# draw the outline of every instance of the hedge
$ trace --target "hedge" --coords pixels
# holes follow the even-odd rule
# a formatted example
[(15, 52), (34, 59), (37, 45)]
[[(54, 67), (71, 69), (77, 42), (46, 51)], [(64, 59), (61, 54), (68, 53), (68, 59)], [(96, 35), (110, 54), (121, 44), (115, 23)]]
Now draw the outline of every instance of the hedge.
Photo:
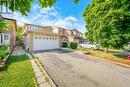
[(67, 47), (67, 42), (63, 42), (62, 48), (63, 47), (67, 48), (65, 47)]
[(70, 46), (72, 49), (77, 49), (77, 43), (73, 42), (72, 43), (71, 41)]

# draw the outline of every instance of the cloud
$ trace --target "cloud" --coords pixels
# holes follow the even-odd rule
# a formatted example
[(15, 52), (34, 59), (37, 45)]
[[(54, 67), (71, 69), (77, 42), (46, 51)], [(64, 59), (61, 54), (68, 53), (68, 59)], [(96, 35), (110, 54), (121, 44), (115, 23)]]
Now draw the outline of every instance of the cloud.
[(69, 29), (74, 29), (74, 28), (78, 29), (83, 32), (85, 32), (82, 30), (85, 30), (84, 24), (77, 21), (78, 19), (76, 17), (70, 16), (63, 16), (60, 12), (61, 9), (57, 7), (47, 8), (42, 8), (38, 6), (40, 5), (34, 4), (34, 6), (32, 8), (31, 12), (26, 17), (21, 15), (20, 13), (16, 12), (12, 15), (5, 15), (3, 16), (8, 17), (16, 19), (18, 23), (18, 25), (23, 26), (25, 22), (26, 23), (34, 24), (38, 25), (45, 26), (51, 25), (49, 26), (55, 26), (64, 28)]
[(77, 20), (75, 17), (69, 16), (65, 18), (65, 21), (71, 21), (76, 22)]

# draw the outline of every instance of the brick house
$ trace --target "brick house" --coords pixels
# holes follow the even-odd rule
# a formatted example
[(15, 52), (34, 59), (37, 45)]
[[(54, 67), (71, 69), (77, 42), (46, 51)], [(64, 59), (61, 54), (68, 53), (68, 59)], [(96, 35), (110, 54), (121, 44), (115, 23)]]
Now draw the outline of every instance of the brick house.
[(16, 33), (17, 27), (16, 20), (8, 18), (1, 17), (1, 21), (2, 20), (5, 22), (12, 22), (13, 25), (10, 25), (8, 28), (8, 30), (4, 30), (0, 28), (0, 46), (4, 45), (5, 44), (9, 44), (11, 49), (13, 49), (15, 47), (16, 41)]

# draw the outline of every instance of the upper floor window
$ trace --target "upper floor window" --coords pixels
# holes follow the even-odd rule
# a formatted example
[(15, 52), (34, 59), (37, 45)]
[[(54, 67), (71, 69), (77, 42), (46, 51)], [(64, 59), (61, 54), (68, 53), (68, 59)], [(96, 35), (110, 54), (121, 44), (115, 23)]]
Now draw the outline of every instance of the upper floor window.
[(9, 29), (13, 29), (13, 26), (9, 26)]
[(34, 26), (30, 26), (32, 25), (28, 26), (29, 30), (34, 31), (36, 30), (36, 27)]
[(72, 34), (75, 35), (76, 35), (76, 31), (72, 31)]
[(64, 38), (64, 42), (67, 42), (67, 40), (68, 39)]

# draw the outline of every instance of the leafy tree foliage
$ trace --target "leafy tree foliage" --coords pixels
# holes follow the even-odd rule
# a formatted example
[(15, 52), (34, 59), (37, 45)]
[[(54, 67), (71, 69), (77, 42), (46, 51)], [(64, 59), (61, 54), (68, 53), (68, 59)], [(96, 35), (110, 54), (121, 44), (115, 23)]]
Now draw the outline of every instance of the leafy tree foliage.
[(18, 26), (16, 34), (16, 40), (18, 44), (21, 44), (23, 41), (23, 27)]
[(8, 30), (9, 26), (10, 26), (14, 25), (13, 22), (9, 21), (5, 21), (4, 19), (0, 19), (0, 29), (7, 30)]
[(86, 26), (87, 30), (86, 34), (86, 38), (92, 42), (95, 42), (103, 46), (103, 47), (110, 48), (108, 47), (115, 48), (122, 48), (124, 44), (127, 44), (130, 40), (130, 0), (92, 0), (92, 3), (88, 5), (83, 15), (86, 22)]
[[(15, 3), (14, 0), (9, 0), (10, 2), (8, 6), (8, 7), (11, 11), (15, 11), (19, 12), (23, 15), (26, 15), (30, 12), (32, 4), (34, 1), (35, 0), (15, 0)], [(58, 0), (38, 0), (39, 4), (42, 8), (45, 8), (53, 6)], [(78, 3), (79, 0), (74, 0), (75, 3)], [(5, 5), (6, 5), (6, 4), (5, 3)]]
[[(30, 12), (32, 4), (34, 1), (35, 0), (15, 0), (15, 3), (14, 0), (9, 0), (10, 2), (8, 6), (8, 8), (12, 11), (20, 12), (22, 15), (26, 15)], [(45, 8), (53, 6), (58, 0), (37, 0), (39, 1), (39, 5), (43, 8)], [(0, 25), (1, 29), (6, 28), (8, 28), (6, 26), (2, 21), (1, 19), (0, 21)], [(79, 0), (74, 0), (75, 3), (78, 3)], [(0, 5), (2, 4), (1, 2)], [(1, 18), (1, 13), (0, 16)], [(6, 4), (5, 5), (6, 7)]]

